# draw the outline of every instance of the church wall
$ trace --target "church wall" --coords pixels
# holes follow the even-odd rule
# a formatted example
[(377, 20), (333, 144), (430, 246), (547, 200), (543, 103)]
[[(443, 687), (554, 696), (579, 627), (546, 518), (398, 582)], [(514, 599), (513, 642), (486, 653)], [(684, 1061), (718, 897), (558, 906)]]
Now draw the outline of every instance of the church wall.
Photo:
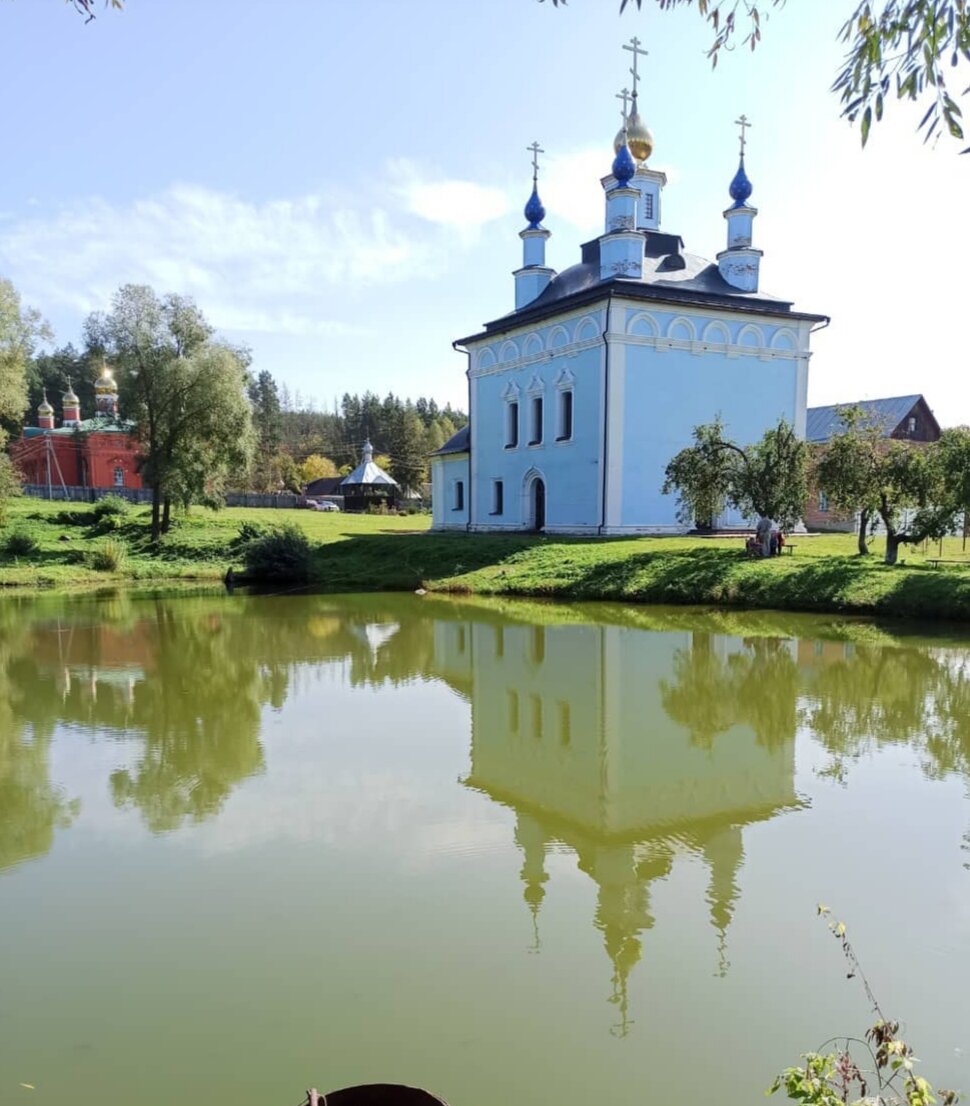
[[(743, 445), (755, 441), (782, 417), (804, 434), (807, 393), (807, 328), (774, 317), (693, 311), (643, 311), (637, 304), (626, 308), (622, 331), (611, 350), (611, 407), (624, 413), (611, 435), (607, 527), (612, 532), (678, 532), (686, 528), (676, 519), (676, 498), (660, 494), (665, 468), (676, 452), (690, 444), (693, 427), (722, 416), (728, 436)], [(744, 521), (736, 512), (719, 520), (721, 525), (743, 525)]]
[[(754, 663), (748, 648), (738, 639), (701, 635), (697, 643), (690, 632), (655, 633), (604, 625), (522, 626), (467, 622), (467, 631), (450, 624), (448, 640), (436, 638), (436, 664), (456, 668), (467, 658), (471, 663), (472, 733), (471, 782), (506, 800), (521, 802), (597, 834), (667, 831), (679, 823), (705, 821), (793, 803), (794, 733), (778, 735), (778, 748), (769, 749), (759, 742), (742, 709), (726, 686), (723, 702), (703, 703), (692, 690), (696, 664), (709, 674), (733, 670), (728, 653), (737, 653), (740, 664)], [(689, 719), (670, 716), (680, 710), (696, 710), (700, 722), (715, 714), (721, 728), (709, 744), (693, 738)]]
[[(505, 530), (530, 529), (533, 524), (532, 481), (539, 477), (546, 487), (546, 531), (594, 532), (601, 520), (602, 465), (602, 311), (588, 311), (558, 318), (541, 327), (502, 336), (471, 348), (470, 393), (472, 428), (472, 529)], [(560, 431), (560, 396), (567, 391), (572, 391), (572, 435), (568, 441), (557, 441)], [(541, 396), (543, 407), (542, 444), (529, 445), (532, 401)], [(518, 445), (507, 447), (508, 410), (511, 402), (519, 403)], [(494, 513), (495, 481), (502, 481), (502, 514)]]
[[(468, 523), (469, 513), (469, 457), (466, 453), (434, 458), (431, 465), (432, 491), (432, 527), (437, 530), (450, 529), (465, 529)], [(461, 507), (457, 507), (458, 497), (457, 484), (462, 484)]]

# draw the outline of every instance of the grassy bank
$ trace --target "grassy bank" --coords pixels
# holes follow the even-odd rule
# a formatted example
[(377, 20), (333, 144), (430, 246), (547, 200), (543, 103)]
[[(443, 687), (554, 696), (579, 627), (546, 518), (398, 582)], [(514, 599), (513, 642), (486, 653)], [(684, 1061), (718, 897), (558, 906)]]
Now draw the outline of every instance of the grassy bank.
[[(38, 549), (29, 556), (0, 555), (0, 585), (11, 587), (73, 589), (108, 583), (221, 579), (228, 567), (241, 568), (239, 529), (245, 523), (268, 527), (290, 521), (305, 530), (313, 545), (313, 586), (331, 591), (410, 590), (421, 587), (431, 591), (674, 604), (691, 604), (970, 620), (970, 560), (959, 539), (947, 539), (942, 556), (966, 562), (933, 569), (927, 559), (940, 555), (937, 543), (925, 551), (906, 549), (904, 563), (892, 569), (881, 564), (882, 542), (877, 539), (872, 557), (858, 558), (851, 534), (797, 538), (793, 555), (760, 562), (743, 558), (741, 539), (603, 539), (494, 535), (428, 534), (428, 516), (390, 517), (247, 509), (192, 512), (153, 551), (147, 542), (147, 511), (138, 508), (102, 533), (89, 507), (22, 500), (14, 505), (6, 531), (31, 535)], [(127, 553), (123, 567), (96, 569), (97, 553), (109, 540), (123, 543)]]

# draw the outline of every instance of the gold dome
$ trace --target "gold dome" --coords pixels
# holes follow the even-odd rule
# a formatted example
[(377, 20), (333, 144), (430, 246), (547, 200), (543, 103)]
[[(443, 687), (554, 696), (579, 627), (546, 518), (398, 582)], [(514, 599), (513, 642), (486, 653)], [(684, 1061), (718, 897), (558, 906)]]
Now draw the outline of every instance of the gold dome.
[(97, 394), (114, 394), (117, 390), (115, 381), (109, 368), (105, 366), (95, 386), (95, 390)]
[[(626, 141), (632, 155), (638, 163), (645, 162), (650, 156), (653, 150), (654, 143), (653, 136), (638, 113), (636, 100), (634, 97), (631, 110), (627, 118), (625, 133)], [(617, 153), (624, 143), (624, 131), (622, 127), (614, 139), (614, 149)]]
[(75, 393), (70, 383), (68, 383), (67, 389), (62, 396), (62, 401), (65, 406), (77, 406), (79, 403), (79, 398)]
[(38, 406), (38, 414), (46, 416), (47, 415), (54, 415), (54, 409), (48, 400), (45, 393), (42, 403)]

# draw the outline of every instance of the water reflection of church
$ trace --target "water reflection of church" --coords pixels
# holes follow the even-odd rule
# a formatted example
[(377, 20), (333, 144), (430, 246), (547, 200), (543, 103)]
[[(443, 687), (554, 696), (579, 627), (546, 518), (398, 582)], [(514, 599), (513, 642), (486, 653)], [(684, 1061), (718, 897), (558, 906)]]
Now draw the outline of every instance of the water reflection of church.
[[(627, 1032), (627, 978), (642, 954), (642, 935), (652, 927), (651, 884), (668, 875), (679, 856), (701, 857), (708, 870), (707, 902), (722, 971), (726, 970), (726, 935), (737, 897), (745, 827), (798, 804), (794, 789), (794, 730), (767, 741), (746, 706), (747, 695), (733, 695), (723, 679), (718, 689), (729, 702), (707, 705), (701, 690), (694, 705), (701, 720), (713, 709), (722, 713), (717, 742), (711, 742), (689, 717), (675, 722), (670, 711), (692, 666), (752, 673), (751, 651), (740, 639), (687, 633), (653, 633), (611, 625), (524, 625), (472, 620), (434, 622), (434, 664), (439, 674), (469, 695), (472, 712), (471, 769), (464, 783), (516, 812), (515, 838), (523, 854), (522, 876), (525, 900), (536, 919), (545, 894), (547, 850), (563, 844), (575, 852), (579, 868), (597, 883), (596, 923), (613, 966), (613, 1000), (619, 1008), (618, 1033)], [(789, 644), (779, 642), (790, 666)]]
[[(594, 919), (609, 955), (623, 1032), (629, 977), (654, 918), (654, 883), (684, 863), (707, 867), (707, 912), (724, 970), (727, 932), (736, 906), (746, 827), (795, 805), (793, 747), (799, 725), (833, 761), (819, 772), (843, 779), (856, 757), (891, 742), (913, 747), (928, 778), (970, 777), (970, 665), (965, 647), (931, 648), (921, 641), (868, 644), (797, 636), (818, 626), (779, 616), (573, 608), (493, 605), (424, 597), (374, 595), (349, 597), (209, 597), (160, 601), (120, 598), (63, 612), (43, 601), (0, 605), (0, 872), (46, 854), (76, 816), (78, 804), (51, 779), (50, 748), (55, 731), (65, 725), (104, 740), (132, 741), (131, 756), (105, 781), (117, 807), (136, 810), (154, 833), (216, 817), (237, 785), (267, 768), (263, 745), (264, 711), (279, 708), (300, 684), (310, 687), (326, 667), (348, 686), (374, 688), (441, 679), (469, 702), (471, 742), (467, 785), (514, 811), (524, 897), (537, 923), (548, 883), (549, 851), (572, 851), (597, 890)], [(537, 612), (556, 626), (525, 621)]]

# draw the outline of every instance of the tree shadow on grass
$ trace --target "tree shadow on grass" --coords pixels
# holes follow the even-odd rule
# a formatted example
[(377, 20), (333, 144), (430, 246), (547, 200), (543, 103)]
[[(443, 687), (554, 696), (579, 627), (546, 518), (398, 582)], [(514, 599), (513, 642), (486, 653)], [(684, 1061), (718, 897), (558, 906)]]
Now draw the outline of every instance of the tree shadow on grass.
[(405, 534), (396, 531), (376, 534), (350, 535), (344, 540), (319, 547), (314, 553), (314, 583), (329, 591), (350, 590), (356, 588), (393, 590), (418, 588), (429, 580), (443, 580), (499, 566), (524, 551), (550, 541), (537, 535), (519, 534), (480, 534), (471, 538), (466, 534)]

